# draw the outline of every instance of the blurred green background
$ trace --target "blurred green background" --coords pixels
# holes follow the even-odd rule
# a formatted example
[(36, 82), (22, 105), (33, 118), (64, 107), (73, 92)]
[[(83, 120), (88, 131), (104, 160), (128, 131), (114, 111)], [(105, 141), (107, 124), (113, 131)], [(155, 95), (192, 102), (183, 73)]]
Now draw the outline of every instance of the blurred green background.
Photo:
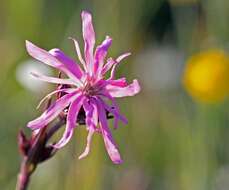
[(92, 12), (98, 45), (107, 34), (113, 38), (113, 44), (108, 56), (117, 57), (121, 52), (132, 51), (132, 56), (123, 62), (118, 69), (118, 76), (127, 76), (130, 82), (133, 78), (138, 78), (142, 87), (141, 93), (135, 97), (120, 99), (119, 103), (123, 114), (129, 119), (129, 124), (121, 127), (113, 133), (118, 144), (124, 160), (122, 165), (113, 165), (107, 156), (101, 136), (95, 135), (93, 139), (92, 150), (88, 157), (79, 161), (77, 158), (85, 146), (86, 131), (83, 126), (79, 127), (70, 143), (52, 159), (39, 166), (33, 176), (29, 189), (36, 190), (44, 189), (51, 190), (149, 190), (229, 190), (229, 130), (228, 121), (229, 115), (228, 100), (212, 104), (204, 104), (194, 100), (187, 94), (182, 84), (183, 72), (186, 61), (190, 56), (205, 49), (214, 48), (228, 49), (229, 31), (229, 0), (208, 0), (202, 1), (192, 0), (105, 0), (0, 0), (0, 105), (1, 109), (0, 120), (0, 190), (12, 190), (15, 186), (20, 163), (20, 158), (17, 148), (17, 134), (20, 128), (30, 132), (26, 127), (26, 123), (40, 114), (35, 108), (40, 99), (48, 92), (54, 89), (53, 85), (49, 86), (29, 79), (28, 72), (35, 67), (47, 73), (56, 74), (52, 69), (34, 61), (27, 54), (25, 48), (25, 40), (29, 40), (41, 47), (47, 49), (58, 47), (62, 49), (69, 55), (76, 58), (73, 45), (67, 38), (70, 36), (79, 39), (82, 48), (82, 41), (80, 11), (85, 10)]

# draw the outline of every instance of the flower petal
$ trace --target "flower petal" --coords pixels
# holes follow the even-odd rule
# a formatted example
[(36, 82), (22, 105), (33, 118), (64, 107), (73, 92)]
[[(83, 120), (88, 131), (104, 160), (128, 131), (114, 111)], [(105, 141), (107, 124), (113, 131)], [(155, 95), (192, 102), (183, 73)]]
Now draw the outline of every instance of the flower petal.
[(79, 44), (77, 40), (73, 38), (68, 38), (70, 39), (74, 42), (76, 53), (77, 51), (78, 58), (80, 62), (83, 66), (85, 71), (87, 71), (86, 63), (85, 62), (82, 57), (80, 49)]
[(64, 65), (67, 69), (67, 70), (71, 72), (74, 76), (71, 77), (77, 78), (76, 79), (77, 81), (82, 78), (83, 72), (78, 64), (73, 60), (67, 56), (60, 50), (56, 48), (54, 49), (52, 49), (48, 52), (52, 55), (58, 60), (62, 63), (64, 64)]
[(107, 122), (105, 110), (99, 99), (96, 100), (98, 108), (99, 119), (101, 126), (101, 130), (103, 137), (106, 149), (111, 159), (115, 164), (119, 164), (123, 162), (121, 158), (120, 154), (117, 148), (117, 146), (114, 141), (110, 130)]
[(28, 41), (26, 41), (26, 48), (29, 54), (34, 58), (48, 65), (58, 69), (62, 71), (75, 81), (80, 84), (79, 78), (76, 77), (66, 66), (65, 64), (60, 61), (54, 56), (49, 52), (45, 50), (38, 47), (32, 43)]
[(39, 80), (40, 80), (51, 83), (62, 84), (75, 85), (75, 83), (70, 79), (64, 79), (53, 77), (46, 76), (42, 74), (34, 72), (31, 72), (31, 75)]
[(133, 83), (125, 87), (119, 87), (112, 85), (107, 85), (106, 88), (109, 93), (112, 97), (118, 97), (133, 96), (140, 92), (140, 86), (137, 80), (135, 80), (137, 79), (133, 80)]
[(101, 74), (104, 75), (105, 75), (107, 71), (111, 69), (112, 67), (116, 62), (117, 61), (112, 58), (109, 58), (107, 61), (107, 62), (103, 67)]
[(61, 92), (70, 93), (72, 93), (77, 90), (74, 88), (61, 88), (63, 89), (59, 89), (52, 92), (48, 94), (43, 98), (41, 99), (37, 107), (36, 106), (37, 110), (45, 100), (55, 94)]
[(68, 114), (67, 115), (66, 128), (64, 133), (62, 137), (59, 141), (58, 143), (53, 145), (54, 148), (59, 149), (66, 145), (70, 140), (73, 134), (75, 126), (76, 126), (76, 122), (79, 111), (82, 105), (83, 99), (84, 101), (84, 97), (85, 96), (81, 95), (76, 98), (75, 99), (71, 104), (69, 108)]
[(101, 71), (102, 73), (102, 69), (104, 62), (104, 60), (107, 54), (108, 49), (111, 45), (112, 43), (112, 39), (108, 36), (106, 36), (106, 38), (102, 43), (102, 44), (97, 47), (95, 53), (94, 60), (95, 58), (94, 65), (94, 74), (98, 77), (100, 77)]
[(119, 56), (116, 60), (116, 62), (120, 63), (118, 62), (120, 62), (127, 57), (131, 55), (131, 54), (132, 53), (129, 52), (125, 53)]
[[(101, 99), (100, 99), (103, 106), (106, 110), (113, 114), (116, 120), (120, 120), (121, 121), (125, 124), (129, 123), (128, 122), (128, 121), (125, 117), (120, 114), (119, 109), (116, 103), (114, 105), (114, 102), (112, 102), (112, 106), (111, 106), (106, 103)], [(117, 128), (116, 126), (115, 128)]]
[[(100, 97), (98, 97), (101, 101), (101, 102), (106, 110), (113, 114), (114, 118), (114, 129), (117, 129), (118, 128), (118, 124), (119, 120), (123, 122), (125, 124), (129, 123), (128, 122), (128, 120), (122, 115), (121, 115), (119, 107), (117, 103), (116, 102), (115, 98), (114, 98), (108, 93), (104, 91), (100, 95)], [(103, 100), (103, 98), (107, 98), (106, 99), (111, 101), (112, 103), (111, 105), (107, 104), (105, 100)]]
[(83, 104), (84, 111), (85, 111), (86, 120), (86, 124), (88, 131), (91, 127), (95, 129), (96, 129), (96, 127), (98, 124), (98, 112), (96, 107), (94, 107), (94, 105), (86, 99)]
[(90, 148), (92, 137), (95, 131), (100, 132), (97, 127), (98, 123), (98, 112), (96, 104), (92, 104), (94, 103), (87, 101), (89, 100), (85, 100), (83, 104), (84, 110), (85, 110), (86, 118), (86, 126), (88, 130), (87, 143), (84, 151), (79, 157), (79, 159), (81, 159), (85, 157), (89, 154), (90, 150)]
[(79, 92), (73, 92), (75, 93), (71, 93), (64, 96), (59, 99), (46, 110), (41, 116), (34, 120), (29, 122), (26, 126), (34, 130), (37, 129), (42, 128), (48, 124), (50, 122), (56, 117), (57, 117), (62, 110), (74, 99), (74, 96)]
[(113, 78), (115, 74), (115, 71), (116, 67), (122, 60), (131, 55), (131, 53), (125, 53), (121, 55), (115, 60), (114, 60), (111, 58), (109, 58), (107, 62), (103, 67), (101, 74), (104, 75), (105, 75), (106, 72), (112, 68), (111, 76), (113, 76), (110, 78)]
[(38, 60), (50, 66), (54, 67), (58, 69), (62, 69), (61, 68), (63, 64), (56, 59), (56, 58), (51, 55), (47, 51), (40, 48), (35, 45), (29, 41), (26, 40), (26, 47), (27, 51), (29, 54), (29, 55)]
[(129, 85), (128, 84), (126, 80), (126, 78), (122, 77), (122, 78), (114, 80), (111, 79), (107, 80), (106, 79), (107, 84), (109, 84), (113, 86), (121, 87), (125, 87)]
[(116, 62), (113, 66), (111, 71), (111, 75), (110, 78), (113, 79), (115, 75), (117, 65), (125, 58), (131, 55), (131, 53), (127, 53), (123, 54), (116, 59)]
[(92, 22), (92, 18), (90, 13), (85, 11), (82, 11), (81, 15), (82, 21), (82, 30), (85, 47), (84, 45), (85, 62), (86, 60), (88, 70), (90, 74), (92, 74), (93, 56), (93, 51), (95, 43), (95, 34)]
[(92, 137), (95, 131), (93, 128), (90, 128), (88, 134), (87, 138), (87, 142), (84, 152), (77, 158), (80, 159), (81, 159), (85, 157), (89, 154), (90, 150), (91, 140), (92, 142)]

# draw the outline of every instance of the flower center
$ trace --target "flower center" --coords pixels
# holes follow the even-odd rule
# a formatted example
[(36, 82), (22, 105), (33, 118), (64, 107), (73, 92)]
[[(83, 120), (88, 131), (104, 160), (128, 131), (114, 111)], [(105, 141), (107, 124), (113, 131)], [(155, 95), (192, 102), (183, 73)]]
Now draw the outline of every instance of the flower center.
[(84, 94), (88, 96), (92, 96), (98, 93), (98, 89), (94, 86), (93, 86), (89, 83), (88, 83), (82, 88), (84, 89), (82, 89)]

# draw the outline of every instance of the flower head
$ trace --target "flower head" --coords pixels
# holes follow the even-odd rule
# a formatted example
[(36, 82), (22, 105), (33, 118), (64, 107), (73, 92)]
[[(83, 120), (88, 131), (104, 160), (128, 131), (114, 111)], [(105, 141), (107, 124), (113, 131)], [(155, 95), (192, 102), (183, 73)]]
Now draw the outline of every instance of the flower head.
[(228, 95), (229, 91), (228, 85), (229, 79), (229, 56), (225, 52), (221, 50), (215, 49), (216, 50), (211, 50), (197, 54), (191, 57), (188, 61), (184, 74), (184, 83), (185, 87), (192, 97), (197, 100), (202, 102), (209, 103), (215, 103), (223, 100)]
[[(109, 46), (111, 46), (112, 40), (108, 35), (103, 42), (94, 49), (95, 43), (95, 34), (90, 13), (84, 11), (81, 13), (82, 21), (82, 30), (84, 42), (84, 58), (82, 57), (78, 42), (72, 38), (81, 66), (73, 60), (65, 55), (60, 49), (53, 49), (49, 51), (44, 50), (36, 46), (30, 42), (26, 40), (26, 47), (29, 54), (36, 59), (44, 63), (57, 69), (65, 74), (68, 78), (59, 78), (51, 77), (36, 73), (32, 73), (33, 76), (41, 80), (52, 83), (63, 84), (63, 87), (48, 94), (44, 99), (56, 93), (61, 93), (65, 94), (55, 101), (41, 116), (34, 120), (29, 122), (27, 126), (34, 130), (43, 128), (45, 126), (57, 117), (61, 112), (67, 108), (66, 124), (66, 128), (62, 138), (53, 146), (58, 149), (59, 149), (68, 143), (72, 136), (73, 132), (77, 125), (77, 119), (79, 112), (83, 109), (85, 113), (85, 118), (86, 128), (88, 131), (87, 142), (85, 150), (79, 157), (80, 159), (84, 157), (89, 153), (92, 136), (96, 132), (102, 135), (107, 151), (112, 161), (117, 164), (122, 162), (117, 146), (113, 139), (111, 132), (108, 126), (107, 117), (107, 112), (111, 113), (114, 118), (114, 127), (117, 128), (119, 120), (127, 124), (127, 119), (121, 115), (117, 104), (115, 98), (118, 97), (132, 96), (136, 94), (141, 90), (137, 80), (133, 80), (132, 84), (128, 84), (125, 78), (114, 79), (117, 65), (125, 58), (131, 54), (127, 52), (116, 59), (110, 58), (105, 61)], [(110, 77), (107, 79), (103, 78), (108, 71), (110, 71)]]

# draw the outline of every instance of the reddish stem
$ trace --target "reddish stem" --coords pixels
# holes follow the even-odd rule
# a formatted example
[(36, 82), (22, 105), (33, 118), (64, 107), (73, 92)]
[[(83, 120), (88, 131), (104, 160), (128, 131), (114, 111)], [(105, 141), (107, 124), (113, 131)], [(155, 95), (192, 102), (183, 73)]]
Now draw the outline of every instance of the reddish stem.
[(42, 162), (52, 157), (56, 151), (49, 146), (47, 145), (49, 138), (51, 138), (60, 127), (64, 124), (65, 120), (61, 119), (50, 129), (52, 129), (53, 127), (52, 133), (47, 133), (47, 127), (42, 128), (42, 130), (36, 136), (32, 136), (29, 142), (31, 142), (32, 143), (29, 148), (28, 152), (24, 152), (27, 154), (22, 154), (23, 158), (21, 163), (20, 172), (19, 172), (17, 181), (16, 190), (26, 190), (28, 186), (30, 179), (30, 177), (35, 170), (37, 165)]
[(30, 180), (30, 176), (31, 174), (32, 173), (28, 172), (26, 165), (26, 159), (24, 158), (21, 165), (20, 172), (18, 175), (17, 183), (16, 188), (16, 190), (26, 190), (28, 186)]

